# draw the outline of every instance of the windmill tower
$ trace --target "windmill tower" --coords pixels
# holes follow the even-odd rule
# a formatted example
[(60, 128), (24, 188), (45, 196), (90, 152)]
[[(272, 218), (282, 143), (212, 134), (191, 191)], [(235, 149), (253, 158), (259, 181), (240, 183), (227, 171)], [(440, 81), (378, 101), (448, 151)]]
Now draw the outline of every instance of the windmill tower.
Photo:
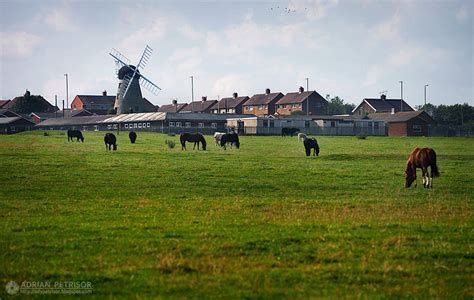
[(131, 65), (128, 59), (114, 48), (109, 54), (115, 59), (116, 71), (119, 81), (118, 89), (114, 107), (117, 114), (145, 112), (153, 111), (143, 98), (140, 86), (141, 85), (155, 95), (161, 90), (158, 86), (145, 77), (140, 72), (140, 68), (142, 71), (147, 63), (152, 51), (152, 49), (147, 45), (137, 65)]

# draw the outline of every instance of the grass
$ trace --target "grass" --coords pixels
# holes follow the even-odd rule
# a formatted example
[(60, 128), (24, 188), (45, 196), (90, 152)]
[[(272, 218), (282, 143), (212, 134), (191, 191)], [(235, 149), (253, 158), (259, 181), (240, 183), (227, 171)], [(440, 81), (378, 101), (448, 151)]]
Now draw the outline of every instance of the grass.
[[(208, 136), (208, 151), (181, 151), (177, 137), (139, 132), (136, 144), (131, 145), (125, 133), (118, 135), (118, 152), (106, 151), (102, 139), (104, 133), (85, 132), (85, 143), (68, 143), (64, 134), (53, 130), (48, 137), (40, 131), (0, 137), (0, 282), (87, 280), (93, 283), (93, 296), (128, 298), (161, 296), (167, 298), (262, 298), (359, 297), (469, 298), (474, 295), (473, 251), (474, 243), (473, 203), (474, 177), (474, 140), (459, 138), (404, 138), (370, 137), (364, 140), (353, 137), (318, 137), (321, 152), (320, 157), (305, 157), (303, 145), (294, 137), (241, 137), (241, 149), (219, 150)], [(434, 178), (434, 189), (404, 188), (403, 170), (410, 151), (417, 146), (429, 146), (437, 151), (441, 178)], [(178, 146), (170, 150), (164, 140), (174, 140)], [(6, 297), (2, 287), (0, 297)]]

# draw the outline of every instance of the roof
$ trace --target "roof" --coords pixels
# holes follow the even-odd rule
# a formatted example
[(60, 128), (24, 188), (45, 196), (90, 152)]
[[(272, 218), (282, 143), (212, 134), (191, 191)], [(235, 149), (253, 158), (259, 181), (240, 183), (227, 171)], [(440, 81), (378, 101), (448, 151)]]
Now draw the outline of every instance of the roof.
[(431, 123), (434, 121), (426, 112), (422, 111), (409, 111), (405, 112), (398, 112), (393, 114), (391, 113), (376, 113), (370, 114), (367, 116), (371, 119), (378, 120), (382, 120), (388, 123), (402, 122), (406, 122), (412, 119), (416, 118), (420, 118), (427, 122), (427, 123)]
[(0, 118), (0, 124), (10, 124), (19, 120), (22, 120), (31, 123), (33, 126), (34, 124), (35, 123), (31, 121), (24, 118), (20, 116), (15, 116), (17, 117), (8, 117)]
[(275, 103), (278, 104), (299, 103), (303, 102), (304, 101), (311, 96), (319, 98), (324, 101), (327, 102), (327, 100), (323, 98), (320, 94), (315, 91), (308, 91), (299, 93), (301, 92), (288, 93)]
[(15, 117), (20, 116), (20, 115), (10, 110), (6, 109), (0, 109), (0, 118), (7, 117)]
[(163, 105), (159, 107), (158, 112), (178, 112), (188, 104), (186, 103), (181, 103), (177, 104), (169, 104)]
[(247, 96), (241, 96), (243, 97), (239, 97), (233, 98), (234, 97), (223, 98), (219, 101), (214, 104), (211, 108), (211, 109), (226, 108), (235, 108), (242, 104), (247, 100), (250, 98)]
[[(63, 116), (63, 111), (58, 111), (54, 113), (48, 112), (50, 113), (42, 112), (32, 112), (29, 116), (33, 115), (33, 114), (42, 119), (55, 118), (62, 118)], [(93, 115), (93, 113), (85, 109), (82, 109), (78, 110), (65, 110), (64, 112), (64, 116), (67, 117), (74, 117), (80, 115), (84, 116), (87, 115)]]
[(0, 100), (0, 108), (1, 108), (5, 105), (11, 101), (9, 100)]
[(169, 104), (163, 105), (159, 107), (158, 112), (178, 112), (182, 110), (187, 104), (188, 103), (179, 103), (177, 104)]
[[(383, 100), (379, 98), (365, 98), (364, 97), (363, 102), (365, 102), (369, 105), (377, 112), (392, 112), (392, 109), (394, 109), (394, 112), (400, 112), (400, 108), (402, 104), (402, 110), (405, 111), (414, 111), (414, 109), (403, 100), (401, 99), (387, 99)], [(362, 103), (360, 105), (356, 107), (353, 111), (357, 110)]]
[(166, 113), (162, 112), (151, 112), (147, 113), (138, 113), (122, 114), (110, 117), (101, 121), (100, 123), (120, 123), (131, 122), (152, 121), (157, 121), (164, 120), (166, 115)]
[(36, 125), (36, 126), (40, 127), (47, 126), (63, 126), (82, 125), (99, 124), (101, 121), (111, 117), (110, 115), (98, 115), (96, 116), (86, 116), (70, 118), (53, 118), (47, 119), (43, 121)]
[(205, 101), (195, 101), (188, 104), (183, 108), (182, 108), (181, 112), (203, 112), (210, 109), (216, 102), (217, 104), (217, 100), (207, 100)]
[(284, 96), (281, 92), (276, 93), (262, 94), (257, 94), (253, 96), (247, 101), (243, 104), (244, 106), (251, 105), (265, 105), (270, 103), (273, 101), (278, 100)]
[(225, 121), (229, 118), (241, 118), (252, 117), (256, 115), (246, 114), (221, 114), (199, 113), (167, 113), (166, 115), (166, 119), (169, 120), (174, 120), (181, 121), (179, 120), (188, 121)]
[(143, 107), (144, 105), (146, 109), (152, 112), (156, 112), (157, 108), (154, 104), (153, 104), (147, 99), (143, 97)]
[(114, 105), (116, 97), (116, 96), (93, 95), (78, 95), (75, 97), (79, 97), (82, 102), (86, 105), (86, 107), (89, 105), (102, 105), (100, 104), (107, 105)]
[[(54, 111), (58, 109), (41, 96), (39, 95), (31, 95), (30, 97), (33, 99), (39, 100), (39, 102), (44, 104), (48, 112), (49, 111)], [(15, 105), (19, 100), (24, 99), (24, 96), (18, 96), (20, 97), (15, 97), (15, 98), (9, 101), (2, 106), (2, 108), (9, 109), (15, 106)]]

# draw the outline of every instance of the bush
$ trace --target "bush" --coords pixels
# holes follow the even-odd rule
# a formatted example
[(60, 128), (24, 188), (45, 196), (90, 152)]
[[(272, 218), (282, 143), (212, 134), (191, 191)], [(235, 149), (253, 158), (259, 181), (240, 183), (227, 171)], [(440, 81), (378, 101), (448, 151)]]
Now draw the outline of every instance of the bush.
[(46, 136), (50, 136), (51, 135), (47, 132), (43, 132), (45, 133), (42, 135)]
[(165, 144), (167, 145), (169, 149), (171, 149), (175, 148), (176, 144), (174, 141), (169, 140), (165, 140)]
[(173, 137), (177, 134), (173, 133), (168, 133), (167, 135), (171, 137)]
[(363, 134), (359, 134), (355, 137), (357, 137), (357, 139), (361, 139), (365, 140), (367, 137), (367, 135)]

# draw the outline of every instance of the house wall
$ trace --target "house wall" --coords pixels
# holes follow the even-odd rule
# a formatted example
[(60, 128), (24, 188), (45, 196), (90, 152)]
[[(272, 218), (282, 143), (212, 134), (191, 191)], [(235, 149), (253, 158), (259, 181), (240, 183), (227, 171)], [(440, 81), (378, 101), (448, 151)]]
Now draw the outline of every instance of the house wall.
[(389, 136), (407, 136), (407, 123), (403, 122), (393, 122), (388, 124), (389, 128), (388, 133)]
[(71, 109), (76, 110), (78, 110), (83, 109), (83, 103), (78, 96), (76, 96), (71, 104)]
[[(298, 103), (281, 104), (276, 106), (277, 113), (280, 115), (290, 115), (294, 111), (303, 111), (305, 114), (309, 109), (309, 114), (314, 115), (327, 115), (327, 102), (319, 97), (314, 93), (302, 102)], [(306, 103), (309, 99), (309, 104)]]
[(362, 102), (362, 104), (354, 111), (353, 115), (363, 116), (367, 113), (368, 114), (375, 113), (375, 110), (370, 107), (366, 102)]
[(428, 136), (428, 124), (423, 120), (419, 118), (414, 118), (407, 123), (407, 135), (410, 136)]

